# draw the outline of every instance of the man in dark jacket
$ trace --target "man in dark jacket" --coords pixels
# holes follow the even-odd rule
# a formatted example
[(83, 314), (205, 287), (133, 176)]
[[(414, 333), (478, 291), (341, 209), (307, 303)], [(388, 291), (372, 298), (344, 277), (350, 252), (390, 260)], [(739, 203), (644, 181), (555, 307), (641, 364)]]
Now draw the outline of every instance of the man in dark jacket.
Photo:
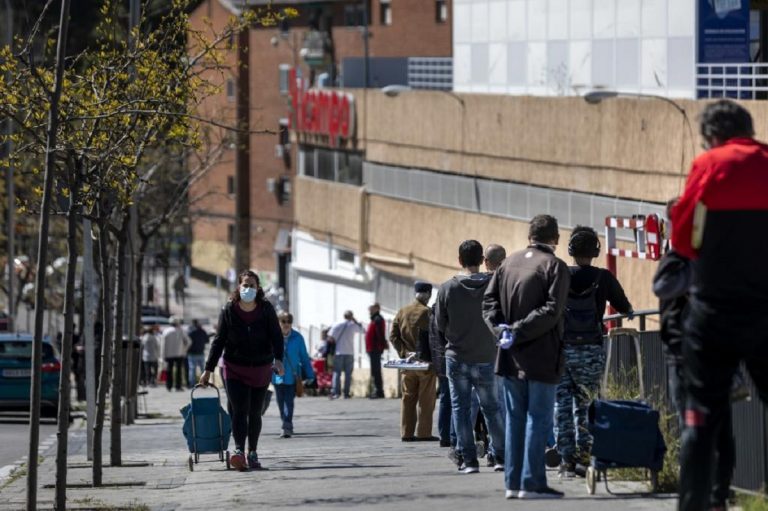
[(503, 471), (504, 445), (504, 428), (498, 410), (499, 406), (498, 395), (494, 372), (494, 363), (496, 356), (495, 337), (484, 322), (482, 312), (483, 296), (492, 275), (479, 271), (483, 260), (483, 246), (475, 240), (466, 240), (459, 247), (459, 263), (466, 273), (454, 277), (442, 284), (438, 292), (436, 305), (437, 327), (446, 339), (446, 371), (450, 386), (453, 421), (457, 438), (456, 453), (462, 459), (458, 469), (463, 473), (475, 473), (480, 470), (471, 415), (472, 390), (476, 390), (490, 435), (490, 450), (494, 460), (494, 470)]
[[(427, 370), (401, 370), (402, 399), (401, 404), (401, 438), (403, 442), (418, 441), (433, 441), (439, 438), (432, 436), (432, 421), (435, 403), (436, 374), (431, 368)], [(394, 319), (390, 333), (390, 341), (402, 359), (414, 353), (418, 359), (429, 358), (428, 333), (430, 318), (430, 310), (426, 305), (431, 298), (432, 285), (426, 282), (417, 281), (414, 286), (416, 294), (414, 302), (400, 309)]]
[(570, 276), (566, 263), (555, 256), (554, 251), (559, 240), (557, 220), (550, 215), (538, 215), (529, 222), (529, 247), (508, 256), (491, 279), (484, 300), (484, 317), (500, 341), (495, 373), (504, 376), (505, 400), (507, 419), (506, 431), (505, 482), (507, 498), (560, 498), (564, 494), (547, 486), (544, 457), (547, 438), (552, 431), (555, 389), (563, 370), (562, 321), (570, 283)]
[(204, 370), (205, 358), (205, 348), (209, 341), (209, 337), (206, 331), (201, 327), (200, 323), (197, 319), (193, 319), (192, 324), (188, 332), (191, 343), (187, 351), (188, 377), (188, 387), (193, 388), (197, 381), (196, 371), (199, 367), (201, 374)]
[(755, 140), (752, 118), (747, 110), (733, 101), (721, 100), (707, 106), (701, 115), (700, 131), (709, 149), (694, 160), (683, 195), (672, 210), (672, 245), (679, 254), (693, 261), (693, 276), (683, 342), (684, 375), (687, 399), (682, 445), (679, 510), (698, 511), (709, 506), (714, 446), (729, 411), (732, 380), (740, 363), (744, 362), (764, 402), (768, 402), (768, 274), (764, 266), (768, 256), (768, 243), (755, 227), (768, 224), (768, 146)]
[(384, 394), (381, 367), (381, 357), (383, 352), (387, 349), (386, 328), (385, 321), (380, 312), (380, 307), (377, 302), (368, 307), (371, 321), (368, 325), (365, 336), (366, 344), (366, 349), (370, 362), (371, 377), (373, 381), (374, 388), (370, 398), (374, 399), (379, 398), (385, 398)]

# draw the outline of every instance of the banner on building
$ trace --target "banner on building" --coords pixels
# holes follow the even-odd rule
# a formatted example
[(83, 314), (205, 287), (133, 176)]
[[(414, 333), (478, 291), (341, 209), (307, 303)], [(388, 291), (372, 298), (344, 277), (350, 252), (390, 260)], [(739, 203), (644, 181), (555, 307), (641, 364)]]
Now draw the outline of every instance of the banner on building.
[(750, 0), (699, 0), (698, 19), (698, 63), (750, 63), (749, 45), (750, 41)]

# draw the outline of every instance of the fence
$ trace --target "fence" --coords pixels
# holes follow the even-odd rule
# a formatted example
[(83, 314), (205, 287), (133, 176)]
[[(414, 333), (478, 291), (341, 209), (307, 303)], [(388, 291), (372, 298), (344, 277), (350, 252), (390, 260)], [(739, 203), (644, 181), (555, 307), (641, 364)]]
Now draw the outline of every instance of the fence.
[(697, 64), (697, 95), (699, 99), (712, 98), (757, 99), (768, 99), (768, 63), (745, 63), (741, 64), (729, 63), (715, 63), (713, 64)]
[[(752, 397), (750, 401), (741, 401), (732, 405), (733, 429), (736, 447), (736, 462), (732, 486), (753, 491), (764, 491), (768, 486), (768, 411), (758, 396), (757, 389), (747, 374), (746, 381)], [(666, 403), (669, 410), (674, 409), (669, 398), (668, 385), (668, 367), (659, 331), (644, 330), (644, 320), (640, 332), (640, 349), (643, 360), (643, 372), (642, 376), (647, 399), (654, 403)], [(618, 336), (614, 346), (614, 352), (608, 374), (619, 381), (628, 379), (628, 373), (638, 366), (635, 353), (628, 336)], [(655, 314), (659, 311), (643, 311), (642, 317)], [(605, 317), (609, 319), (620, 318), (620, 315)]]

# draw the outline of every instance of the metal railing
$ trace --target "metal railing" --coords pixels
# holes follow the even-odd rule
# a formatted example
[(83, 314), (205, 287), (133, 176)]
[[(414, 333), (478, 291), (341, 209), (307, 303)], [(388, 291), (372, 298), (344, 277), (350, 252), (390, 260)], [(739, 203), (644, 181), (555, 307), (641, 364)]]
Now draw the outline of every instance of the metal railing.
[(696, 86), (698, 99), (710, 98), (761, 99), (768, 99), (768, 63), (708, 63), (706, 64), (697, 64)]
[(446, 90), (450, 91), (453, 87), (453, 59), (450, 57), (409, 57), (407, 62), (408, 84), (411, 88), (418, 89)]
[[(768, 486), (768, 411), (758, 396), (757, 389), (746, 372), (744, 372), (746, 384), (753, 399), (737, 402), (732, 405), (733, 431), (736, 448), (736, 462), (732, 483), (734, 487), (754, 491), (764, 491)], [(609, 374), (618, 382), (626, 381), (631, 370), (642, 370), (641, 376), (647, 399), (655, 405), (664, 404), (669, 413), (673, 413), (674, 407), (671, 401), (668, 383), (668, 372), (670, 368), (665, 350), (658, 330), (646, 330), (647, 317), (659, 314), (659, 310), (649, 309), (634, 312), (634, 316), (639, 323), (638, 331), (640, 339), (639, 346), (643, 364), (638, 364), (630, 336), (617, 336), (609, 368)], [(627, 315), (623, 314), (604, 315), (604, 322), (612, 321), (620, 324), (627, 319)]]

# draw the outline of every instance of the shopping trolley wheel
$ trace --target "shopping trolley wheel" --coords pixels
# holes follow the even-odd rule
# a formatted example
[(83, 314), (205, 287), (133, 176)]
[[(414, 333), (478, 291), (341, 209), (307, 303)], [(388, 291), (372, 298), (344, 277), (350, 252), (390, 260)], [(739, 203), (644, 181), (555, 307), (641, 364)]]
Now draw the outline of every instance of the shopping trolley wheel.
[(658, 471), (652, 470), (650, 472), (650, 484), (651, 488), (650, 489), (651, 493), (657, 493), (659, 489), (659, 475)]
[(194, 471), (194, 467), (193, 456), (194, 455), (190, 454), (188, 460), (188, 467), (190, 471)]
[(230, 452), (227, 450), (225, 454), (225, 458), (226, 468), (228, 470), (230, 470), (231, 466), (230, 465)]
[(224, 455), (223, 451), (220, 450), (219, 453), (219, 461), (224, 461)]
[(596, 491), (596, 485), (598, 477), (597, 470), (592, 466), (588, 466), (586, 472), (586, 482), (587, 490), (589, 495), (594, 495)]

